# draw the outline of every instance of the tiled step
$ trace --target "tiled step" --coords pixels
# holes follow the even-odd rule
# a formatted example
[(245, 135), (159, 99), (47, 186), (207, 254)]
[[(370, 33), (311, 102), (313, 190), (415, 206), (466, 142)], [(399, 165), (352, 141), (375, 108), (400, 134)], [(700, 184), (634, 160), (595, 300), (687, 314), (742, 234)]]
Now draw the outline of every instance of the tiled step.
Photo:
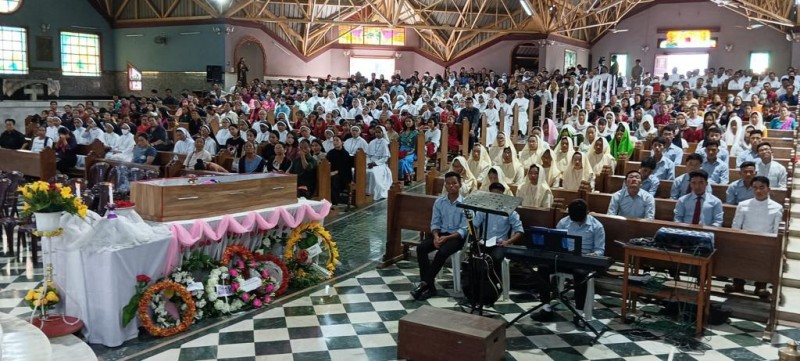
[(74, 335), (68, 335), (50, 339), (52, 351), (52, 361), (97, 361), (97, 357), (89, 345)]
[[(786, 259), (786, 267), (784, 268), (784, 272), (782, 276), (782, 286), (787, 287), (800, 288), (800, 260), (794, 259)], [(800, 297), (794, 301), (796, 302), (800, 302)]]
[(800, 219), (795, 217), (790, 218), (789, 231), (789, 236), (793, 236), (800, 237)]
[(781, 290), (783, 301), (778, 307), (779, 312), (789, 314), (800, 315), (800, 289), (796, 288), (788, 287), (782, 287)]
[(800, 237), (790, 236), (788, 238), (788, 242), (787, 246), (786, 253), (787, 258), (792, 259), (796, 259), (800, 260)]

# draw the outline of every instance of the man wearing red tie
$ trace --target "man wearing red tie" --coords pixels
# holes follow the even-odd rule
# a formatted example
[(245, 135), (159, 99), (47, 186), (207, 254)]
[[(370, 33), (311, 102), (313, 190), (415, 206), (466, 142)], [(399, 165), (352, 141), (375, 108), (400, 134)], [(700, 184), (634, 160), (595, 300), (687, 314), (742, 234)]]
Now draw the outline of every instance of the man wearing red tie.
[(702, 170), (697, 170), (689, 173), (691, 193), (685, 195), (679, 198), (674, 211), (674, 222), (700, 225), (722, 227), (723, 215), (722, 202), (712, 194), (707, 192), (708, 178), (708, 174)]

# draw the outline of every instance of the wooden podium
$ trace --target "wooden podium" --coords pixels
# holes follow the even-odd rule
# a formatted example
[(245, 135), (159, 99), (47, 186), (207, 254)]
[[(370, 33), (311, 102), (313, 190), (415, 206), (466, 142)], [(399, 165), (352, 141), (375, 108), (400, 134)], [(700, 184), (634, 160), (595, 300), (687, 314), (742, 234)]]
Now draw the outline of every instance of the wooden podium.
[(504, 359), (505, 343), (505, 321), (444, 309), (440, 309), (426, 305), (403, 317), (399, 320), (398, 343), (398, 358), (417, 361), (426, 360), (500, 360)]

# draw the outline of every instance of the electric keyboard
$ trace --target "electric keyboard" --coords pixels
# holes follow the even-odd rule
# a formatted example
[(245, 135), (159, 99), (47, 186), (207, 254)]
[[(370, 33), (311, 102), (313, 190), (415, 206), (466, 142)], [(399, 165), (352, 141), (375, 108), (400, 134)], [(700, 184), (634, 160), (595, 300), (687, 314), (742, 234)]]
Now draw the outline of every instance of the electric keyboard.
[(544, 264), (556, 267), (560, 270), (568, 270), (579, 269), (598, 272), (607, 270), (615, 262), (612, 258), (604, 256), (588, 256), (590, 255), (577, 256), (569, 253), (555, 252), (512, 245), (504, 247), (504, 256), (510, 260), (527, 263), (538, 264)]

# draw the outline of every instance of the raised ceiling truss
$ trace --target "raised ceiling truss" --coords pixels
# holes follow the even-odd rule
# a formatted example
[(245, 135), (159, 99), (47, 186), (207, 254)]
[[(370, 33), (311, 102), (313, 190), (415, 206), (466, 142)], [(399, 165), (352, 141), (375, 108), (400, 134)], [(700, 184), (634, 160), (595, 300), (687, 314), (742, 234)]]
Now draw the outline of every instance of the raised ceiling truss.
[[(338, 26), (372, 26), (405, 28), (408, 40), (410, 32), (418, 35), (420, 49), (445, 62), (451, 61), (483, 45), (507, 34), (526, 34), (543, 37), (553, 34), (590, 44), (617, 26), (617, 22), (638, 6), (645, 4), (655, 4), (656, 0), (527, 0), (533, 14), (529, 16), (518, 0), (258, 0), (90, 0), (114, 25), (125, 26), (201, 21), (230, 20), (250, 22), (264, 27), (304, 56), (311, 57), (338, 41), (340, 34)], [(711, 0), (716, 4), (780, 31), (790, 33), (797, 22), (795, 0)]]

